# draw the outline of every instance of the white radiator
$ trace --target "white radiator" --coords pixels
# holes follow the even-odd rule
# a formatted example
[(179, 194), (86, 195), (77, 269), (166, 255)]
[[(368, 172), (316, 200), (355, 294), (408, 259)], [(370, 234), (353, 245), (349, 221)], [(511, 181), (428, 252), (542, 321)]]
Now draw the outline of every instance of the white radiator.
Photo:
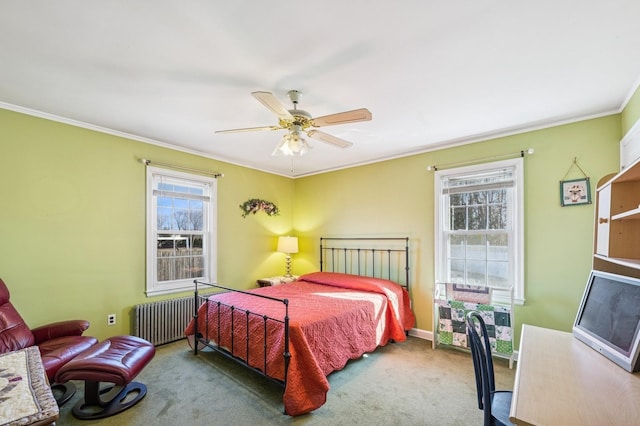
[(134, 305), (135, 335), (146, 340), (157, 346), (179, 340), (185, 338), (184, 331), (189, 322), (193, 318), (194, 310), (194, 296), (188, 296), (177, 298), (144, 304)]

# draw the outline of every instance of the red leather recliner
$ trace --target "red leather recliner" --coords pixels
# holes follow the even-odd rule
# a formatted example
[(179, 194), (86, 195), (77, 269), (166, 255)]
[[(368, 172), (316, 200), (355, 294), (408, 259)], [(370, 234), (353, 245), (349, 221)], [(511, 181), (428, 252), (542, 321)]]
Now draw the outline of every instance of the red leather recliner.
[(67, 386), (55, 383), (55, 376), (59, 369), (76, 356), (98, 342), (97, 338), (81, 335), (89, 326), (89, 322), (84, 320), (73, 320), (58, 322), (31, 329), (27, 325), (10, 301), (10, 293), (3, 280), (0, 278), (0, 353), (4, 353), (22, 349), (36, 344), (39, 348), (43, 364), (49, 380), (59, 405), (61, 405), (73, 396), (75, 388), (71, 383)]

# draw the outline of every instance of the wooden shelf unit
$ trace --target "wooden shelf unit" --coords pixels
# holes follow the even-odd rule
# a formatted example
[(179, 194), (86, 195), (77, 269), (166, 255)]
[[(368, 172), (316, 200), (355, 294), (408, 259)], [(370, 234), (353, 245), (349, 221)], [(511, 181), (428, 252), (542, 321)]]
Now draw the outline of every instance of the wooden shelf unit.
[(617, 174), (604, 177), (598, 184), (596, 209), (594, 253), (593, 264), (594, 269), (640, 278), (640, 159), (637, 160)]

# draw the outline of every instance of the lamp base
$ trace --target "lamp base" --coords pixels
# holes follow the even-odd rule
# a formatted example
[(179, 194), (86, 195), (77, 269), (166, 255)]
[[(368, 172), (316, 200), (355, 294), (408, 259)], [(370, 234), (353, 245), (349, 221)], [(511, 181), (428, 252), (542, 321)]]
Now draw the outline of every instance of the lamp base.
[(285, 277), (290, 278), (292, 277), (291, 270), (291, 256), (288, 254), (286, 254), (285, 261)]

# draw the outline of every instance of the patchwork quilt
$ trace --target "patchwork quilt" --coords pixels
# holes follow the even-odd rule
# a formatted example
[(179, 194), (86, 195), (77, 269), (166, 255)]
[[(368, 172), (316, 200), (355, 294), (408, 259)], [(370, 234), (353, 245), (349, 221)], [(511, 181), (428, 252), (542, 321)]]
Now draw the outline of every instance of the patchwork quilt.
[(485, 322), (493, 351), (497, 353), (510, 356), (513, 352), (513, 331), (509, 306), (493, 305), (452, 300), (437, 300), (439, 316), (438, 329), (438, 343), (468, 348), (468, 337), (466, 331), (466, 314), (471, 311), (478, 311)]

